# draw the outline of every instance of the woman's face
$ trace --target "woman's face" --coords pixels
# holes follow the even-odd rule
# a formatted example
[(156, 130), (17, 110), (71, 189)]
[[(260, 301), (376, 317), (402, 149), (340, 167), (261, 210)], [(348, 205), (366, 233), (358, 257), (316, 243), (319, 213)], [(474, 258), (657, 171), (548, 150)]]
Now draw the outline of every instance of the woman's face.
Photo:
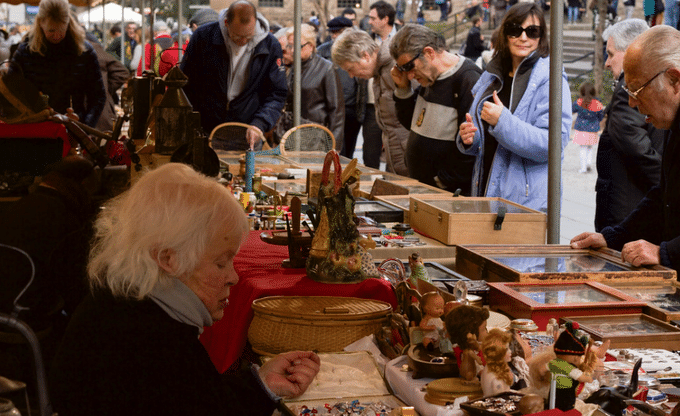
[(234, 269), (233, 260), (240, 247), (240, 237), (226, 230), (214, 237), (210, 243), (206, 252), (199, 262), (198, 266), (189, 277), (181, 279), (200, 299), (206, 307), (214, 321), (221, 319), (224, 313), (223, 309), (228, 305), (229, 288), (238, 282), (238, 277)]
[[(536, 50), (539, 44), (540, 38), (533, 39), (528, 37), (526, 31), (524, 31), (517, 37), (508, 36), (509, 51), (513, 58), (523, 59), (530, 55), (534, 51)], [(528, 16), (521, 25), (525, 29), (530, 26), (541, 26), (538, 18), (533, 15)]]
[(61, 42), (65, 37), (67, 32), (68, 27), (68, 23), (56, 22), (50, 19), (45, 19), (40, 22), (40, 26), (46, 38), (49, 42), (53, 44), (57, 44)]

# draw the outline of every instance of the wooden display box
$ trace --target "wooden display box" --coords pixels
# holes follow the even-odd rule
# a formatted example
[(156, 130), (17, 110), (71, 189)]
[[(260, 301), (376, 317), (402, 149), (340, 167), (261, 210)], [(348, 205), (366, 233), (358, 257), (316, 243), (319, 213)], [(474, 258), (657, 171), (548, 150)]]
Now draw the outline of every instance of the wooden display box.
[(416, 180), (398, 176), (382, 176), (384, 177), (375, 179), (371, 182), (362, 182), (362, 185), (359, 190), (359, 196), (369, 199), (375, 199), (376, 196), (381, 195), (408, 195), (410, 186), (428, 186), (423, 184), (422, 184)]
[(641, 282), (630, 283), (622, 282), (606, 282), (607, 285), (645, 302), (647, 306), (642, 310), (645, 314), (665, 322), (670, 322), (674, 320), (680, 320), (680, 294), (677, 280), (663, 281)]
[[(294, 167), (295, 166), (280, 156), (272, 155), (261, 155), (259, 156), (255, 156), (255, 169), (260, 170), (265, 169), (275, 173), (279, 173), (283, 172), (288, 168)], [(245, 153), (242, 151), (233, 151), (215, 150), (221, 165), (226, 165), (231, 173), (235, 175), (239, 175), (241, 163), (240, 162), (241, 159), (245, 160)]]
[[(380, 402), (392, 409), (406, 406), (407, 405), (392, 394), (379, 371), (372, 355), (367, 351), (356, 352), (320, 353), (319, 355), (322, 363), (320, 371), (305, 393), (294, 399), (284, 399), (280, 407), (283, 412), (290, 416), (299, 416), (302, 406), (306, 406), (310, 410), (315, 409), (325, 411), (325, 406), (333, 407), (337, 403), (347, 403), (357, 400), (361, 403)], [(386, 414), (391, 414), (390, 410)]]
[[(546, 214), (539, 212), (501, 198), (474, 198), (454, 198), (440, 201), (428, 199), (412, 198), (410, 204), (410, 223), (413, 228), (442, 242), (449, 245), (470, 244), (544, 244), (546, 232)], [(498, 213), (505, 209), (504, 217)]]
[(630, 314), (624, 315), (570, 316), (561, 318), (562, 322), (574, 321), (578, 323), (580, 328), (591, 335), (594, 341), (611, 340), (610, 349), (623, 348), (644, 348), (676, 350), (680, 344), (680, 329), (674, 326), (645, 314)]
[(554, 283), (567, 281), (636, 282), (661, 281), (670, 281), (675, 279), (676, 271), (662, 266), (652, 266), (636, 267), (622, 261), (620, 253), (610, 249), (573, 249), (567, 245), (458, 245), (456, 252), (456, 271), (473, 280), (485, 280), (489, 282), (519, 282)]
[(360, 201), (355, 201), (354, 213), (358, 216), (363, 216), (371, 218), (380, 223), (402, 223), (404, 220), (403, 211), (398, 208), (383, 202), (375, 201), (362, 200)]
[(488, 283), (490, 288), (489, 297), (490, 309), (502, 311), (512, 318), (532, 319), (541, 329), (545, 328), (550, 318), (557, 318), (572, 316), (608, 315), (629, 314), (640, 314), (645, 303), (608, 286), (597, 282), (561, 282), (557, 283)]
[(453, 198), (453, 194), (415, 194), (413, 195), (387, 195), (375, 196), (374, 200), (383, 202), (399, 208), (404, 211), (404, 223), (410, 223), (410, 198), (416, 198), (424, 200), (449, 200)]

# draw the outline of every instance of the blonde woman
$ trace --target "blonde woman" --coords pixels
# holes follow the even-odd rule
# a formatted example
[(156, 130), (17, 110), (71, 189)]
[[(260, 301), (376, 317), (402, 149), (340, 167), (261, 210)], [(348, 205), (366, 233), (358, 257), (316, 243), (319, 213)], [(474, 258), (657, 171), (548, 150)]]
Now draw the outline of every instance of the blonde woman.
[(34, 84), (41, 92), (49, 97), (49, 106), (59, 113), (66, 113), (70, 107), (81, 121), (92, 127), (96, 125), (106, 101), (106, 94), (96, 53), (92, 47), (85, 39), (85, 31), (71, 12), (67, 0), (41, 0), (34, 24), (25, 40), (19, 45), (11, 60), (20, 66), (26, 79)]

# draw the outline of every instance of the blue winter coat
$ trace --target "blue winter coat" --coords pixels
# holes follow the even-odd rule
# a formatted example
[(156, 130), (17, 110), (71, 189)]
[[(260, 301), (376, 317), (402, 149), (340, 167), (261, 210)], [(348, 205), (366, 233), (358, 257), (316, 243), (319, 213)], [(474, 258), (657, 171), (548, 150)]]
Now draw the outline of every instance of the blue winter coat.
[(274, 36), (269, 34), (257, 44), (253, 52), (247, 84), (243, 92), (230, 102), (227, 99), (230, 59), (218, 21), (199, 27), (193, 34), (187, 47), (183, 61), (180, 67), (189, 79), (184, 90), (195, 111), (200, 112), (202, 128), (208, 133), (219, 124), (226, 122), (239, 122), (257, 126), (263, 133), (272, 129), (280, 116), (286, 100), (287, 90), (285, 69), (281, 63), (282, 53), (280, 44)]
[[(472, 196), (501, 197), (536, 210), (547, 211), (548, 158), (549, 142), (548, 134), (549, 122), (549, 58), (538, 58), (532, 54), (521, 63), (514, 77), (510, 99), (510, 109), (504, 108), (496, 126), (488, 126), (488, 132), (496, 138), (498, 145), (486, 185), (482, 183), (485, 134), (481, 114), (484, 102), (491, 99), (493, 90), (500, 89), (503, 81), (498, 56), (492, 60), (472, 90), (474, 100), (469, 112), (472, 116), (474, 124), (478, 129), (470, 146), (465, 146), (459, 134), (457, 141), (459, 147), (464, 153), (476, 155), (472, 181)], [(572, 121), (571, 96), (566, 76), (563, 71), (562, 94), (562, 133), (561, 150), (567, 145)]]
[[(600, 110), (594, 111), (582, 107), (577, 100), (572, 106), (572, 113), (576, 113), (577, 117), (574, 126), (574, 130), (584, 132), (598, 132), (600, 128), (600, 123), (604, 117), (605, 111), (601, 104), (599, 106)], [(595, 100), (589, 105), (589, 108), (593, 106)]]

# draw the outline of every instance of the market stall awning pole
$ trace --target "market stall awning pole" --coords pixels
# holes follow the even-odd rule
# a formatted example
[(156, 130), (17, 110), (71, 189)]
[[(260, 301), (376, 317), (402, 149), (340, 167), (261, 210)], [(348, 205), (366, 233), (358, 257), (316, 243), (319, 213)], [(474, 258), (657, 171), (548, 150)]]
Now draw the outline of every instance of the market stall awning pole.
[(293, 127), (300, 125), (301, 99), (301, 88), (300, 84), (301, 80), (301, 60), (300, 56), (301, 50), (301, 23), (302, 9), (301, 0), (294, 0), (294, 53), (293, 72), (294, 79), (293, 84), (294, 88), (293, 93)]
[[(121, 64), (122, 62), (125, 66), (125, 37), (127, 36), (125, 28), (125, 0), (122, 0), (121, 3), (121, 39), (121, 54), (120, 52), (121, 60)], [(104, 18), (102, 22), (105, 22)], [(135, 51), (131, 51), (132, 53)]]
[(550, 10), (550, 71), (549, 94), (549, 164), (548, 181), (547, 244), (559, 244), (560, 238), (561, 192), (562, 130), (562, 92), (563, 54), (562, 41), (563, 19), (563, 0), (552, 0)]
[(177, 64), (178, 66), (182, 59), (183, 43), (183, 20), (182, 16), (183, 4), (182, 0), (178, 0), (178, 20), (177, 18), (178, 26), (178, 56)]

